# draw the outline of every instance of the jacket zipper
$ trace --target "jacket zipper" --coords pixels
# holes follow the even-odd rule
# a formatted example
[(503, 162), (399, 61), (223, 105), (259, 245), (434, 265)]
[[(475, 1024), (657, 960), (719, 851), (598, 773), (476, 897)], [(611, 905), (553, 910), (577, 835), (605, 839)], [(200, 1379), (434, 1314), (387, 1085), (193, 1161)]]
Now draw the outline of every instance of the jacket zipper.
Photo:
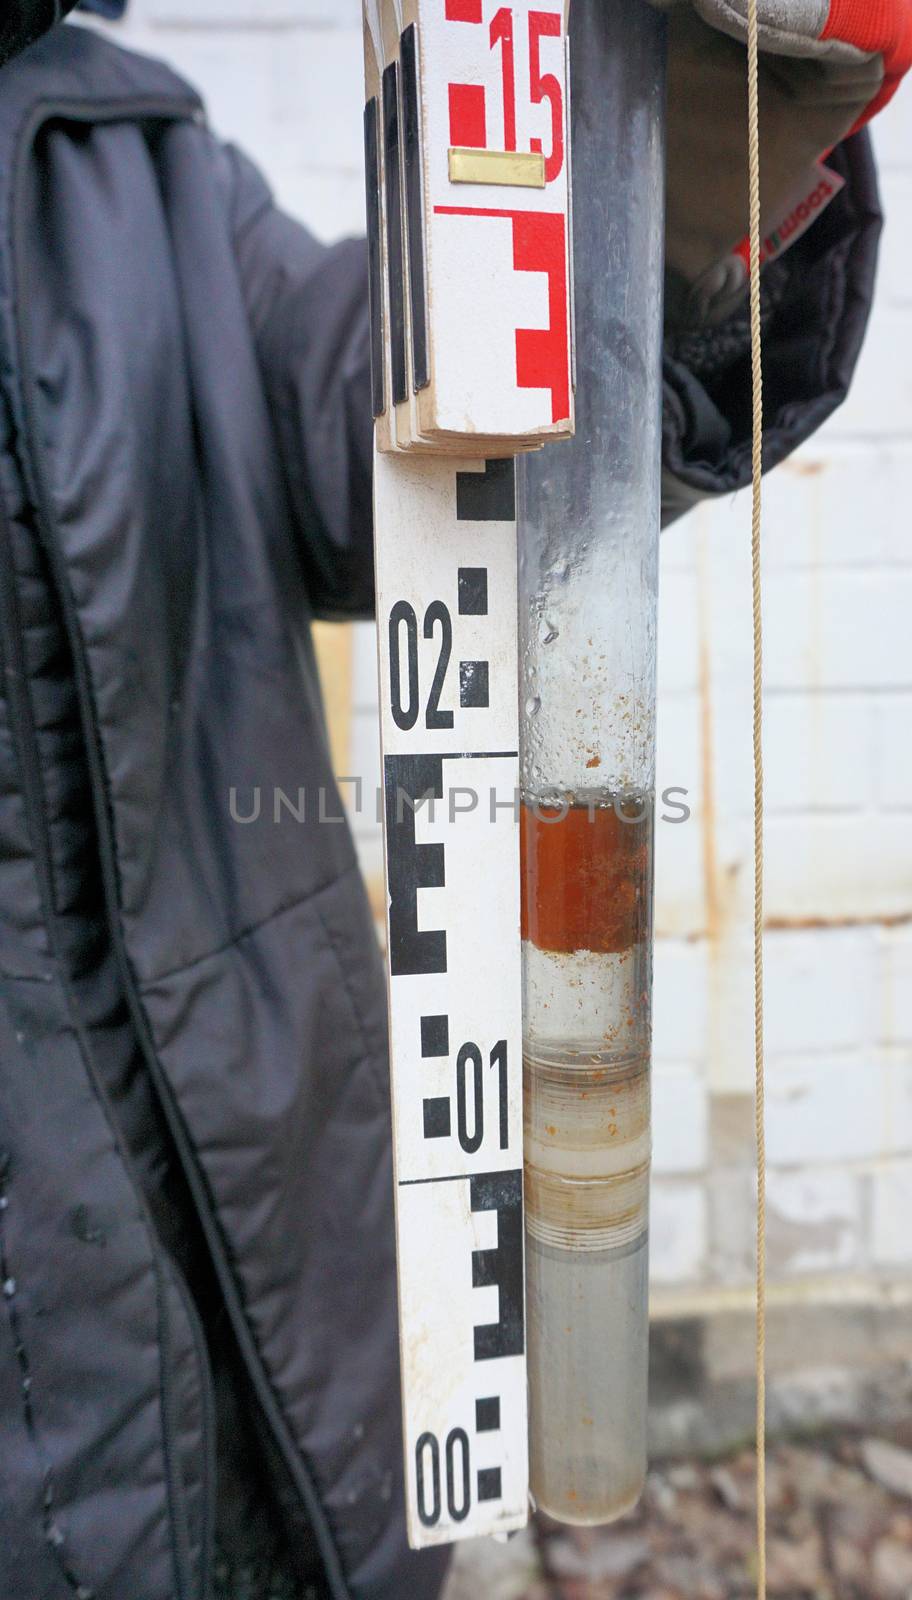
[(100, 103), (89, 108), (77, 101), (41, 105), (32, 116), (21, 139), (13, 181), (13, 291), (24, 416), (23, 441), (31, 469), (31, 489), (65, 621), (73, 662), (93, 797), (103, 889), (110, 933), (134, 1029), (184, 1172), (237, 1342), (259, 1403), (314, 1530), (333, 1600), (352, 1600), (335, 1540), (308, 1468), (278, 1404), (249, 1325), (218, 1222), (181, 1113), (159, 1061), (126, 946), (121, 925), (116, 854), (108, 808), (103, 756), (84, 644), (40, 460), (33, 380), (21, 293), (23, 249), (22, 184), (26, 163), (39, 128), (50, 119), (90, 123), (143, 119), (170, 122), (200, 119), (200, 103), (137, 99)]
[(169, 1503), (174, 1527), (172, 1550), (177, 1600), (190, 1600), (189, 1536), (184, 1515), (182, 1482), (175, 1470), (169, 1433), (174, 1417), (170, 1378), (172, 1338), (165, 1286), (166, 1263), (156, 1230), (134, 1171), (132, 1157), (123, 1140), (106, 1091), (94, 1070), (91, 1050), (66, 973), (66, 964), (59, 946), (51, 842), (49, 836), (44, 788), (28, 689), (17, 595), (17, 578), (12, 553), (6, 506), (0, 505), (0, 618), (10, 657), (5, 674), (11, 725), (21, 766), (38, 883), (50, 940), (50, 951), (83, 1061), (131, 1184), (144, 1224), (155, 1278), (159, 1328), (163, 1440)]

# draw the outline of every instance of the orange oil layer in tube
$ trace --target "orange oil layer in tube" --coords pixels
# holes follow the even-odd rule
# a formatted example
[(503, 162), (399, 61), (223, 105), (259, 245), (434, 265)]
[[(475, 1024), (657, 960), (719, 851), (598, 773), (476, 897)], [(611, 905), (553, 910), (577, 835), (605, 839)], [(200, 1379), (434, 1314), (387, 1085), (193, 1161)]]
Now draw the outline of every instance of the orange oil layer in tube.
[(558, 953), (586, 950), (603, 953), (622, 953), (643, 942), (649, 933), (652, 838), (652, 804), (648, 797), (633, 795), (561, 807), (540, 803), (521, 806), (520, 825), (522, 873), (522, 936), (541, 950)]

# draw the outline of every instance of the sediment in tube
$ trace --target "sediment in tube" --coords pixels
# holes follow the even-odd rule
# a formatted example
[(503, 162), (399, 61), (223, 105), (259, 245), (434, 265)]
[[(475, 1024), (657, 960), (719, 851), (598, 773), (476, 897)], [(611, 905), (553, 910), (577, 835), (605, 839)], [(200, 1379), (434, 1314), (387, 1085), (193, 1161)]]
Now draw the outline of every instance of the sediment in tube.
[[(631, 1507), (640, 1492), (644, 1463), (638, 1407), (645, 1406), (643, 1351), (626, 1347), (642, 1343), (648, 1223), (651, 894), (653, 807), (651, 794), (586, 794), (556, 803), (526, 802), (521, 813), (523, 884), (525, 1166), (528, 1289), (531, 1359), (548, 1368), (531, 1376), (538, 1407), (555, 1412), (533, 1429), (533, 1480), (540, 1505), (567, 1521), (603, 1522)], [(605, 1340), (618, 1345), (613, 1360)]]

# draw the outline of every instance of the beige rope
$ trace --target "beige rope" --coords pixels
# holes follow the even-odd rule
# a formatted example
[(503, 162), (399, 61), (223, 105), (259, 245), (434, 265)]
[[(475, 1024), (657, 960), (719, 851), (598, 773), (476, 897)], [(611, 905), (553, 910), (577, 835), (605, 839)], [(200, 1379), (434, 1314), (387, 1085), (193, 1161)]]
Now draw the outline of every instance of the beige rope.
[(754, 837), (755, 1102), (757, 1181), (756, 1289), (756, 1382), (757, 1600), (766, 1598), (766, 1364), (765, 1360), (766, 1284), (766, 1215), (765, 1108), (763, 1008), (763, 915), (764, 818), (762, 736), (762, 612), (761, 563), (762, 373), (760, 294), (760, 201), (758, 0), (748, 0), (748, 71), (751, 353), (752, 363), (752, 537)]

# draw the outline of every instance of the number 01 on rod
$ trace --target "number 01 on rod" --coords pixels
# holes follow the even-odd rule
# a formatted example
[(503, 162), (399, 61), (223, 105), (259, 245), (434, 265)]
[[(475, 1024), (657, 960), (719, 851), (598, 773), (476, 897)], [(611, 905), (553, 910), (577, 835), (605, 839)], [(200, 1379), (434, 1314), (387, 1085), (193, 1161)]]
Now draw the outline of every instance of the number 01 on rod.
[(527, 1518), (528, 1492), (523, 1235), (516, 502), (514, 457), (574, 431), (565, 5), (484, 0), (364, 0), (365, 132), (372, 342), (377, 602), (385, 814), (389, 999), (405, 1467), (409, 1539), (415, 1547), (519, 1528)]

